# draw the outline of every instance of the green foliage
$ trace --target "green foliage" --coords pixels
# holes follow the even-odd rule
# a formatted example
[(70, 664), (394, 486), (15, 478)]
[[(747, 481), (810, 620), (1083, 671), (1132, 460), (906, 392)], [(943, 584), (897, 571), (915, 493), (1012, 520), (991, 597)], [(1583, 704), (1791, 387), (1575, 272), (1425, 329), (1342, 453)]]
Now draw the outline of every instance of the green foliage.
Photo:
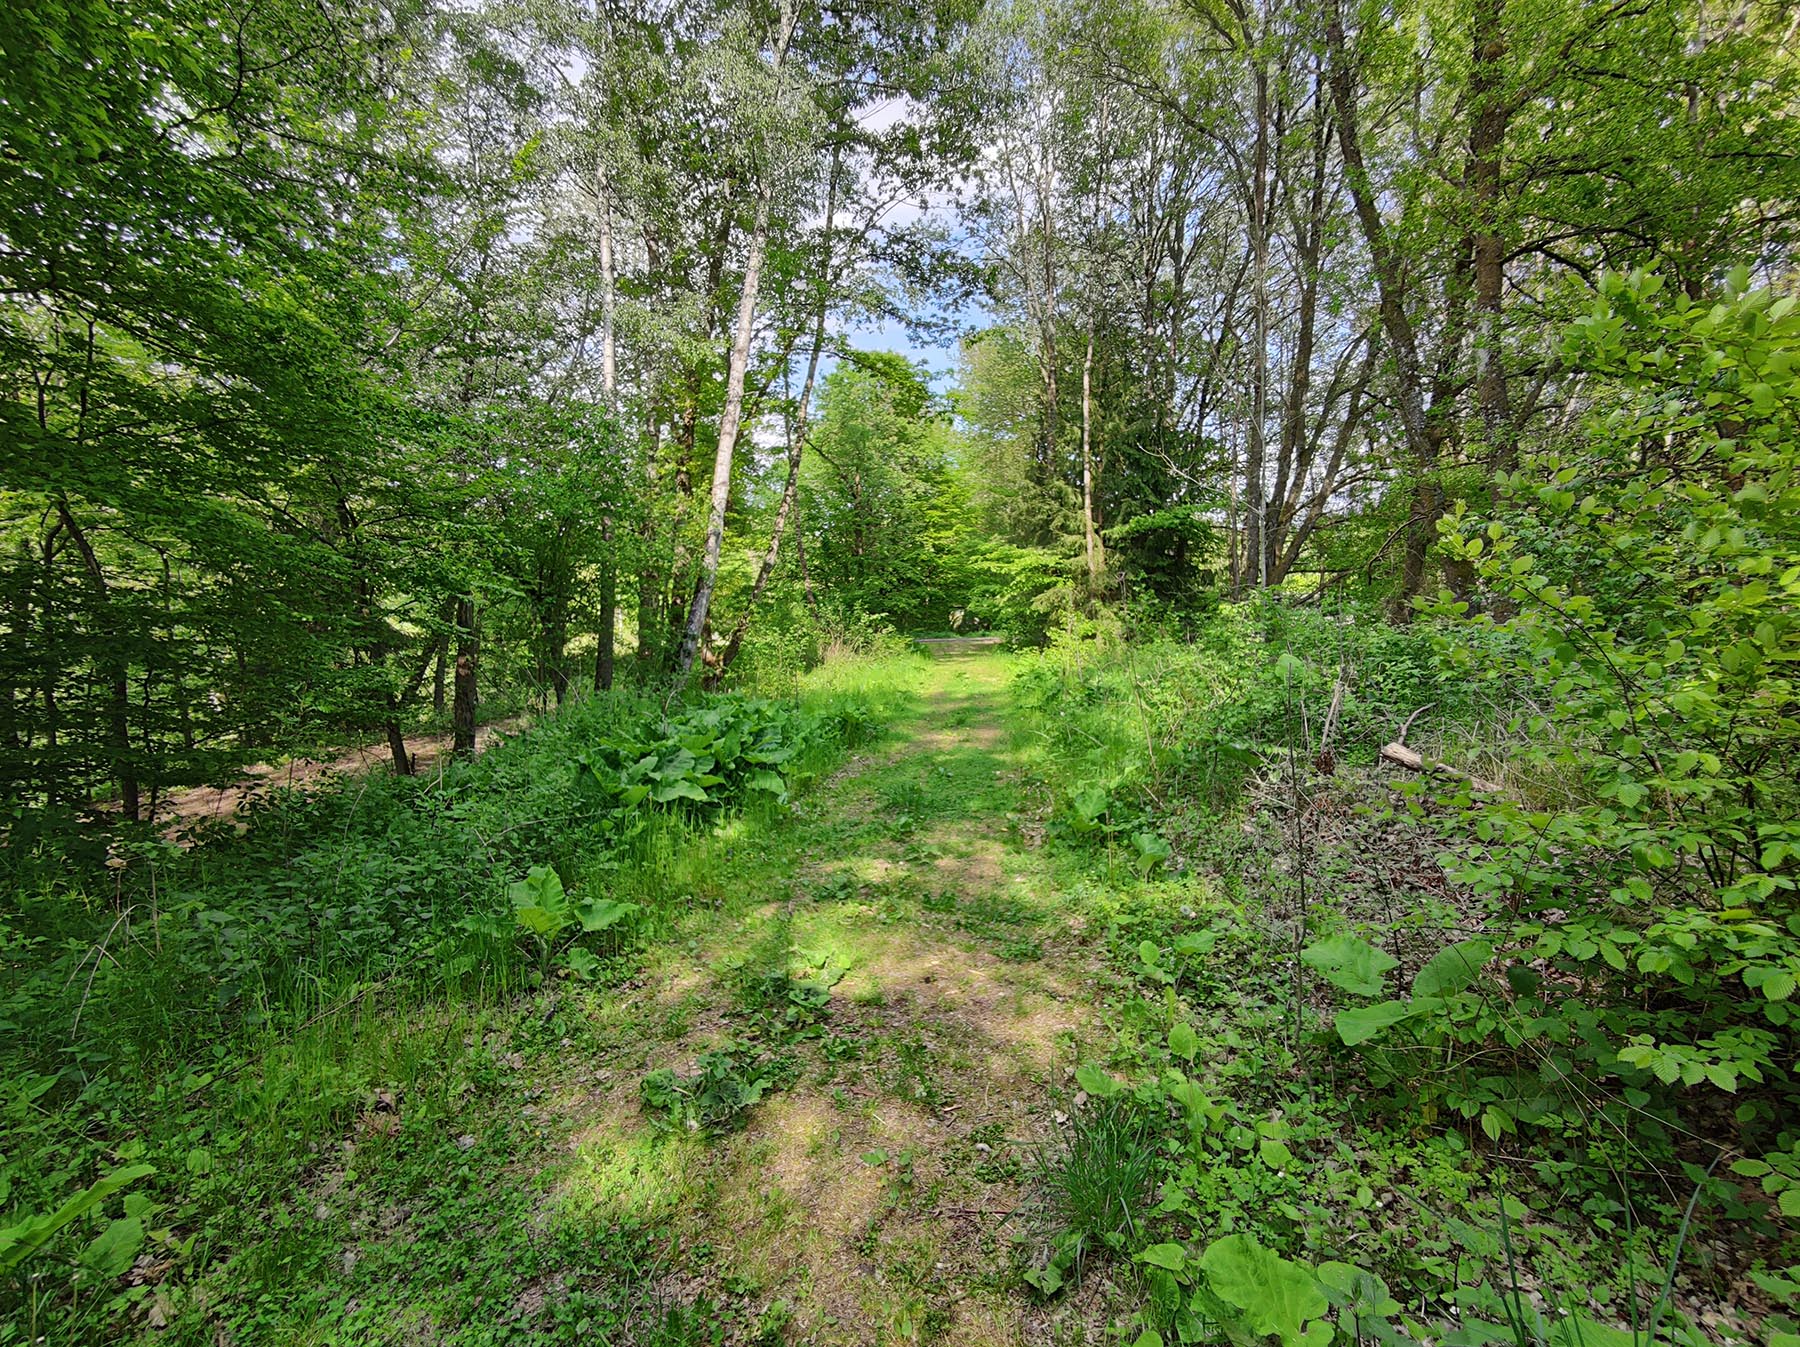
[(781, 772), (808, 749), (816, 750), (839, 732), (818, 716), (783, 703), (731, 695), (692, 708), (657, 727), (658, 733), (613, 737), (576, 758), (582, 779), (592, 792), (628, 808), (644, 803), (703, 807), (749, 794), (784, 802), (789, 794), (789, 781)]
[[(8, 1267), (28, 1255), (45, 1313), (62, 1303), (54, 1268), (89, 1268), (97, 1278), (68, 1312), (107, 1318), (144, 1298), (144, 1289), (113, 1305), (110, 1268), (144, 1252), (185, 1267), (197, 1237), (202, 1251), (247, 1237), (232, 1226), (236, 1183), (287, 1185), (379, 1090), (412, 1089), (418, 1109), (457, 1084), (441, 1077), (445, 1055), (464, 1056), (462, 1015), (508, 998), (563, 969), (576, 981), (617, 982), (632, 943), (666, 929), (692, 895), (691, 881), (668, 869), (670, 846), (730, 811), (753, 818), (780, 812), (783, 795), (756, 775), (778, 769), (791, 792), (840, 750), (875, 733), (882, 705), (849, 688), (825, 692), (814, 709), (731, 696), (672, 708), (624, 692), (574, 703), (511, 740), (429, 779), (374, 775), (346, 787), (282, 794), (250, 811), (244, 834), (226, 825), (188, 849), (153, 842), (120, 849), (123, 868), (62, 851), (54, 834), (7, 854), (20, 902), (0, 920), (0, 1020), (6, 1027), (0, 1098), (8, 1139), (0, 1170)], [(617, 775), (597, 783), (594, 762), (636, 763), (653, 751), (713, 760), (706, 803), (632, 796)], [(102, 1222), (95, 1172), (136, 1180), (123, 1211)], [(390, 1011), (415, 1005), (417, 1020)]]
[(1347, 935), (1336, 935), (1314, 942), (1301, 952), (1302, 961), (1319, 972), (1336, 987), (1358, 995), (1372, 996), (1381, 995), (1385, 974), (1398, 966), (1398, 959), (1365, 941)]
[[(154, 1165), (136, 1164), (113, 1171), (73, 1196), (53, 1212), (32, 1217), (0, 1230), (0, 1276), (8, 1275), (45, 1247), (58, 1233), (104, 1203), (111, 1195), (156, 1172)], [(104, 1276), (118, 1276), (142, 1244), (144, 1231), (136, 1215), (109, 1224), (83, 1251), (78, 1261), (92, 1266)]]
[[(1564, 358), (1599, 382), (1606, 404), (1579, 442), (1530, 454), (1504, 486), (1509, 505), (1485, 523), (1463, 510), (1446, 523), (1446, 548), (1475, 568), (1501, 616), (1477, 617), (1447, 598), (1441, 610), (1470, 627), (1490, 624), (1503, 639), (1450, 643), (1446, 654), (1462, 675), (1508, 689), (1521, 711), (1505, 773), (1522, 788), (1497, 798), (1461, 799), (1452, 817), (1479, 840), (1455, 842), (1455, 877), (1485, 899), (1521, 967), (1508, 975), (1516, 1001), (1505, 1035), (1523, 1050), (1551, 1038), (1577, 1067), (1672, 1119), (1683, 1089), (1739, 1095), (1738, 1116), (1765, 1145), (1779, 1142), (1791, 1117), (1800, 953), (1795, 871), (1800, 788), (1789, 766), (1800, 744), (1800, 693), (1791, 668), (1800, 655), (1800, 374), (1800, 316), (1793, 300), (1750, 289), (1741, 273), (1716, 304), (1666, 291), (1655, 273), (1607, 278), (1590, 314), (1570, 329)], [(1466, 1040), (1488, 1030), (1480, 1021), (1463, 1027)]]
[(661, 1126), (677, 1130), (716, 1133), (741, 1125), (745, 1112), (756, 1104), (774, 1081), (768, 1061), (747, 1045), (733, 1044), (702, 1055), (691, 1072), (684, 1074), (665, 1068), (647, 1074), (640, 1084), (640, 1096), (646, 1109)]
[(571, 971), (585, 980), (593, 976), (598, 966), (592, 951), (568, 944), (578, 926), (581, 934), (595, 934), (611, 930), (638, 912), (638, 905), (593, 896), (578, 903), (570, 901), (558, 872), (548, 866), (532, 866), (524, 879), (508, 885), (506, 892), (518, 928), (538, 947), (538, 976), (545, 977), (558, 954), (564, 955)]
[(1048, 1216), (1055, 1230), (1046, 1262), (1026, 1273), (1027, 1281), (1044, 1296), (1055, 1295), (1067, 1281), (1078, 1278), (1088, 1256), (1094, 1252), (1128, 1252), (1141, 1230), (1140, 1208), (1158, 1167), (1154, 1129), (1136, 1100), (1123, 1092), (1116, 1081), (1087, 1065), (1078, 1072), (1078, 1081), (1091, 1099), (1071, 1115), (1066, 1135), (1058, 1145), (1040, 1151), (1034, 1178), (1047, 1198)]

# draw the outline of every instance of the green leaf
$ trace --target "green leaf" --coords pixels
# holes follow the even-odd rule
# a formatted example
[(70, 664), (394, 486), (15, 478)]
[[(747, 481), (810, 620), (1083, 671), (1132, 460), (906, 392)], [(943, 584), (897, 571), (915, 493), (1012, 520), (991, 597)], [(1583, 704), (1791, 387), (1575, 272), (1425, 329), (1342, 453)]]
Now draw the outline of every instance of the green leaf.
[(1196, 1054), (1199, 1046), (1198, 1036), (1187, 1022), (1183, 1021), (1176, 1024), (1169, 1032), (1168, 1043), (1172, 1054), (1184, 1060), (1191, 1062)]
[(1160, 1243), (1147, 1248), (1138, 1254), (1138, 1259), (1143, 1262), (1178, 1274), (1185, 1269), (1187, 1262), (1187, 1251), (1178, 1243)]
[(1634, 1333), (1578, 1315), (1574, 1315), (1558, 1324), (1549, 1336), (1552, 1347), (1636, 1347), (1638, 1339)]
[(600, 970), (600, 960), (589, 950), (578, 945), (570, 947), (565, 956), (565, 961), (572, 975), (581, 981), (590, 981)]
[(1084, 1064), (1075, 1071), (1075, 1079), (1080, 1088), (1091, 1096), (1098, 1098), (1109, 1098), (1119, 1093), (1124, 1088), (1115, 1078), (1092, 1064)]
[(1477, 938), (1458, 942), (1441, 951), (1428, 962), (1413, 979), (1412, 992), (1415, 997), (1451, 996), (1472, 984), (1481, 969), (1493, 956), (1494, 948), (1489, 940)]
[(566, 914), (552, 911), (538, 906), (528, 906), (515, 909), (515, 918), (518, 924), (535, 935), (545, 937), (555, 934), (568, 924)]
[(517, 924), (539, 936), (553, 935), (572, 920), (563, 884), (558, 873), (549, 866), (532, 866), (524, 879), (509, 885), (506, 892), (513, 907)]
[(577, 906), (575, 911), (584, 932), (594, 933), (606, 930), (635, 914), (639, 910), (636, 904), (619, 902), (608, 899), (587, 899)]
[(1075, 822), (1079, 830), (1092, 830), (1111, 805), (1110, 795), (1105, 787), (1096, 783), (1089, 784), (1071, 792), (1070, 800), (1076, 812)]
[(1308, 1340), (1304, 1324), (1325, 1314), (1330, 1306), (1311, 1270), (1263, 1247), (1250, 1235), (1236, 1234), (1213, 1241), (1199, 1260), (1210, 1290), (1221, 1299), (1243, 1311), (1245, 1322), (1253, 1333), (1278, 1335), (1286, 1347), (1297, 1347)]
[(1409, 1018), (1413, 1010), (1409, 1002), (1387, 1001), (1376, 1005), (1338, 1011), (1333, 1023), (1340, 1038), (1346, 1045), (1353, 1046), (1363, 1043), (1389, 1027)]
[(117, 1278), (129, 1270), (145, 1240), (145, 1231), (141, 1220), (131, 1215), (110, 1222), (102, 1233), (86, 1246), (80, 1257), (82, 1265), (105, 1279)]
[(748, 790), (765, 792), (776, 796), (778, 800), (786, 801), (789, 789), (788, 785), (781, 775), (772, 771), (762, 770), (751, 773), (747, 781)]
[(1054, 1296), (1064, 1283), (1063, 1272), (1054, 1261), (1039, 1269), (1031, 1269), (1024, 1273), (1024, 1280), (1046, 1298)]
[(1318, 1265), (1315, 1272), (1328, 1298), (1336, 1306), (1350, 1310), (1359, 1317), (1384, 1316), (1399, 1312), (1401, 1306), (1392, 1297), (1387, 1284), (1377, 1275), (1347, 1263), (1331, 1261)]
[(668, 803), (678, 799), (685, 799), (703, 803), (709, 802), (709, 798), (703, 789), (691, 779), (684, 777), (661, 784), (651, 791), (651, 799), (658, 803)]
[(553, 867), (536, 865), (530, 867), (525, 878), (508, 886), (507, 895), (515, 906), (533, 904), (546, 907), (553, 907), (564, 897), (565, 891), (560, 875)]
[(1273, 1170), (1280, 1171), (1292, 1167), (1295, 1158), (1288, 1146), (1282, 1141), (1270, 1138), (1263, 1138), (1259, 1144), (1259, 1156), (1263, 1163)]
[(1383, 994), (1385, 974), (1399, 965), (1397, 959), (1368, 942), (1352, 936), (1340, 934), (1322, 939), (1306, 947), (1300, 954), (1302, 962), (1319, 972), (1335, 986), (1357, 995), (1376, 996)]
[(57, 1233), (116, 1192), (157, 1171), (150, 1164), (136, 1164), (114, 1172), (72, 1197), (53, 1213), (32, 1216), (17, 1224), (0, 1230), (0, 1273), (9, 1272), (39, 1250)]
[(1140, 872), (1147, 875), (1158, 866), (1166, 862), (1172, 852), (1170, 844), (1156, 833), (1140, 832), (1133, 835), (1133, 843), (1138, 853), (1137, 865)]

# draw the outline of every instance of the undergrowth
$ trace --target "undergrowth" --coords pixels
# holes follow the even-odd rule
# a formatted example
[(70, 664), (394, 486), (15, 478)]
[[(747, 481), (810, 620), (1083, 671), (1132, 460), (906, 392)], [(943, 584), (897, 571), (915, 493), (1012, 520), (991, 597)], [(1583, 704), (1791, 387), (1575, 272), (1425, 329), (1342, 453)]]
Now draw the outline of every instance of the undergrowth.
[[(4, 865), (13, 901), (0, 919), (0, 1119), (0, 1342), (91, 1341), (152, 1327), (167, 1341), (265, 1340), (317, 1319), (317, 1341), (403, 1340), (428, 1329), (473, 1343), (511, 1341), (535, 1316), (497, 1311), (496, 1298), (525, 1297), (540, 1267), (587, 1281), (558, 1303), (557, 1337), (626, 1329), (676, 1343), (718, 1318), (643, 1290), (655, 1264), (675, 1255), (632, 1224), (544, 1223), (536, 1194), (490, 1192), (495, 1173), (535, 1143), (532, 1099), (517, 1075), (523, 1059), (584, 1031), (571, 1006), (628, 978), (647, 948), (726, 899), (732, 877), (820, 772), (879, 733), (907, 696), (905, 668), (846, 658), (818, 672), (795, 702), (727, 695), (671, 706), (627, 691), (580, 701), (439, 778), (358, 777), (315, 792), (278, 794), (251, 811), (244, 833), (224, 824), (183, 846), (146, 831), (102, 849), (79, 838), (14, 838)], [(345, 1229), (340, 1211), (425, 1212), (431, 1228), (409, 1228), (404, 1250)], [(398, 1276), (433, 1289), (415, 1302), (433, 1323), (384, 1323), (371, 1287)], [(436, 1285), (432, 1270), (464, 1269)]]
[[(1062, 1294), (1088, 1251), (1112, 1248), (1137, 1286), (1140, 1342), (1279, 1337), (1287, 1344), (1348, 1336), (1394, 1342), (1595, 1344), (1766, 1340), (1791, 1347), (1800, 1292), (1800, 1249), (1783, 1220), (1780, 1115), (1792, 1116), (1782, 1081), (1729, 1081), (1722, 1101), (1704, 1072), (1648, 1072), (1629, 1052), (1628, 1019), (1610, 1010), (1606, 964), (1542, 963), (1545, 918), (1521, 944), (1507, 908), (1458, 881), (1483, 852), (1481, 798), (1455, 776), (1435, 783), (1375, 767), (1376, 753), (1423, 707), (1409, 743), (1477, 765), (1510, 759), (1519, 681), (1468, 679), (1470, 659), (1507, 663), (1525, 654), (1513, 631), (1457, 632), (1461, 664), (1441, 659), (1437, 633), (1265, 603), (1225, 609), (1192, 640), (1053, 648), (1019, 671), (1017, 734), (1032, 758), (1049, 842), (1091, 920), (1103, 923), (1123, 990), (1109, 1008), (1113, 1046), (1079, 1071), (1073, 1140), (1050, 1157), (1039, 1183), (1052, 1218), (1033, 1283), (1043, 1294)], [(1120, 1116), (1155, 1119), (1153, 1199), (1133, 1214), (1096, 1225), (1065, 1194), (1094, 1189), (1093, 1158), (1108, 1155), (1100, 1187), (1136, 1184), (1128, 1158), (1107, 1148)], [(1639, 1008), (1673, 1037), (1690, 1011), (1668, 999)]]

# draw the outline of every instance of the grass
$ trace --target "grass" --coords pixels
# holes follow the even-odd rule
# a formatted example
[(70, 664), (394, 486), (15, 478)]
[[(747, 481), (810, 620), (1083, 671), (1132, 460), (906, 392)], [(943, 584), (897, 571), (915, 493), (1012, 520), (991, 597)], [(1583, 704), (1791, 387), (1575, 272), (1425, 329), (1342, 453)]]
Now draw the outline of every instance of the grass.
[[(253, 996), (161, 975), (121, 1002), (126, 1044), (174, 1042), (130, 1083), (99, 1057), (87, 1095), (59, 1073), (52, 1107), (14, 1095), (6, 1157), (15, 1211), (37, 1210), (100, 1170), (142, 1159), (158, 1165), (133, 1212), (114, 1199), (15, 1288), (0, 1339), (319, 1343), (1131, 1341), (1146, 1328), (1177, 1336), (1177, 1304), (1211, 1292), (1199, 1256), (1235, 1235), (1307, 1271), (1341, 1259), (1394, 1288), (1393, 1332), (1437, 1338), (1453, 1320), (1506, 1324), (1521, 1269), (1550, 1328), (1572, 1307), (1593, 1324), (1649, 1322), (1642, 1269), (1665, 1266), (1684, 1201), (1636, 1194), (1629, 1224), (1617, 1194), (1581, 1167), (1581, 1146), (1522, 1142), (1519, 1162), (1471, 1140), (1472, 1126), (1408, 1109), (1405, 1081), (1385, 1082), (1327, 1038), (1332, 995), (1294, 959), (1309, 932), (1386, 927), (1425, 942), (1454, 914), (1439, 892), (1374, 893), (1364, 871), (1396, 825), (1341, 797), (1342, 835), (1303, 837), (1250, 764), (1202, 789), (1187, 751), (1195, 735), (1281, 741), (1270, 688), (1250, 689), (1241, 708), (1201, 709), (1255, 679), (1237, 636), (1195, 650), (828, 663), (800, 691), (806, 707), (860, 729), (806, 765), (808, 790), (701, 816), (667, 814), (625, 837), (570, 839), (551, 826), (511, 856), (560, 847), (573, 894), (601, 888), (644, 914), (588, 981), (558, 973), (539, 984), (504, 950), (430, 941), (386, 954), (300, 943), (315, 963), (265, 966)], [(372, 782), (354, 812), (322, 800), (195, 861), (205, 882), (230, 892), (231, 859), (304, 878), (375, 922), (356, 877), (381, 872), (414, 890), (398, 898), (442, 916), (455, 896), (418, 866), (377, 864), (415, 836), (408, 814)], [(454, 837), (529, 834), (557, 805), (558, 782), (521, 756), (451, 801)], [(116, 1220), (142, 1223), (141, 1256), (111, 1278), (70, 1264)], [(1664, 1328), (1728, 1294), (1691, 1267), (1671, 1295)], [(599, 722), (551, 719), (535, 754), (578, 755)], [(306, 848), (350, 818), (380, 825), (319, 863)], [(44, 1026), (20, 1041), (37, 1073), (54, 1064), (59, 1039)], [(1139, 832), (1175, 842), (1169, 860), (1140, 863)], [(1098, 782), (1105, 804), (1086, 819), (1071, 796)], [(201, 1046), (233, 1005), (237, 1018), (210, 1054)], [(394, 975), (416, 947), (429, 975)], [(1766, 1270), (1779, 1327), (1780, 1262)], [(12, 936), (10, 968), (37, 957)]]
[(1042, 1192), (1055, 1230), (1075, 1236), (1072, 1247), (1076, 1276), (1089, 1251), (1123, 1251), (1142, 1243), (1145, 1232), (1144, 1198), (1160, 1168), (1156, 1127), (1132, 1099), (1095, 1100), (1091, 1107), (1077, 1108), (1065, 1133), (1052, 1146), (1039, 1151), (1034, 1178)]
[[(422, 1192), (436, 1212), (481, 1208), (485, 1187), (556, 1139), (547, 1099), (571, 1092), (561, 1083), (523, 1084), (518, 1073), (552, 1047), (604, 1051), (643, 1032), (639, 1019), (596, 1010), (653, 948), (681, 941), (737, 896), (747, 866), (779, 864), (766, 839), (783, 828), (787, 809), (753, 800), (716, 818), (664, 813), (626, 835), (556, 835), (558, 804), (545, 768), (642, 711), (627, 694), (549, 720), (519, 743), (488, 755), (445, 791), (448, 834), (478, 839), (476, 862), (542, 846), (557, 854), (573, 888), (636, 903), (642, 915), (627, 942), (602, 939), (598, 979), (591, 987), (559, 978), (537, 991), (510, 941), (462, 934), (454, 912), (476, 870), (424, 876), (416, 852), (435, 863), (431, 817), (414, 810), (413, 784), (372, 778), (333, 797), (294, 800), (261, 818), (251, 834), (182, 853), (151, 843), (143, 853), (157, 913), (110, 923), (100, 904), (45, 883), (8, 937), (6, 1008), (27, 1031), (8, 1040), (6, 1152), (0, 1159), (0, 1202), (18, 1216), (52, 1209), (83, 1176), (146, 1160), (159, 1171), (105, 1216), (134, 1224), (134, 1260), (113, 1279), (83, 1269), (84, 1246), (98, 1227), (80, 1223), (11, 1285), (0, 1340), (89, 1340), (158, 1326), (169, 1341), (210, 1339), (219, 1324), (257, 1340), (376, 1340), (410, 1320), (350, 1312), (388, 1282), (361, 1255), (372, 1223), (416, 1237), (402, 1217)], [(443, 1228), (487, 1228), (493, 1255), (455, 1239), (437, 1270), (466, 1261), (470, 1272), (453, 1295), (425, 1294), (415, 1312), (438, 1321), (483, 1318), (470, 1308), (501, 1294), (481, 1285), (529, 1283), (537, 1257), (520, 1260), (514, 1242), (564, 1234), (527, 1191)], [(848, 726), (854, 744), (905, 703), (908, 667), (829, 671), (806, 699), (823, 723)], [(69, 935), (86, 919), (112, 943), (76, 956), (100, 968), (78, 1000), (41, 959), (54, 948), (30, 926), (55, 919)], [(423, 926), (377, 954), (303, 935), (310, 920), (326, 935), (425, 905)], [(648, 1314), (626, 1287), (595, 1300), (590, 1322)], [(301, 912), (300, 935), (270, 954), (269, 939), (289, 911)], [(783, 770), (816, 775), (839, 749), (830, 745)], [(239, 928), (259, 951), (232, 959)], [(330, 1215), (340, 1203), (357, 1213), (347, 1227)], [(440, 1170), (474, 1180), (466, 1197)], [(500, 1329), (467, 1341), (508, 1340)], [(407, 1301), (375, 1294), (390, 1310)]]

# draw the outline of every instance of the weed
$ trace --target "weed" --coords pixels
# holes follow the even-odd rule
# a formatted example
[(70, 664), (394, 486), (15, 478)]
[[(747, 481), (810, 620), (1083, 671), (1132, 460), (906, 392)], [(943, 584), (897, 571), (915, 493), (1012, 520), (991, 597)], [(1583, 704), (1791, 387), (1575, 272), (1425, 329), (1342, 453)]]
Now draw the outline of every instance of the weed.
[(693, 1071), (682, 1074), (666, 1067), (644, 1076), (639, 1093), (647, 1113), (666, 1128), (714, 1133), (741, 1126), (744, 1113), (758, 1102), (778, 1078), (775, 1068), (768, 1058), (745, 1044), (732, 1044), (700, 1056)]

